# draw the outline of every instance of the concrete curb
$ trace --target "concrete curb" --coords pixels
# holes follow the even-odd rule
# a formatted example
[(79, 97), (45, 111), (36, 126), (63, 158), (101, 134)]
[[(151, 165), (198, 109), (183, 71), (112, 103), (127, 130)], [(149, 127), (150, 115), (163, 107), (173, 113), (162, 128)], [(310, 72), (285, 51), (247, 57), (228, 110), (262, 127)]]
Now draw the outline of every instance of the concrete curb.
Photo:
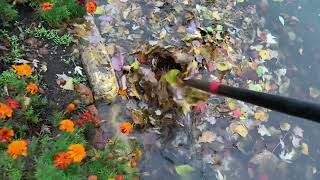
[[(82, 34), (79, 45), (81, 53), (81, 59), (88, 76), (90, 84), (91, 84), (94, 95), (95, 100), (100, 100), (104, 102), (110, 103), (114, 100), (117, 95), (119, 90), (119, 86), (117, 80), (114, 69), (112, 66), (111, 60), (107, 52), (105, 44), (100, 42), (95, 45), (88, 40), (93, 36), (98, 39), (102, 39), (101, 35), (94, 21), (94, 16), (86, 16), (85, 18), (87, 22), (86, 24), (90, 24), (91, 28), (87, 32), (83, 32), (84, 27), (75, 30), (79, 32), (78, 34)], [(81, 33), (79, 31), (83, 31)], [(84, 26), (86, 25), (79, 25)]]

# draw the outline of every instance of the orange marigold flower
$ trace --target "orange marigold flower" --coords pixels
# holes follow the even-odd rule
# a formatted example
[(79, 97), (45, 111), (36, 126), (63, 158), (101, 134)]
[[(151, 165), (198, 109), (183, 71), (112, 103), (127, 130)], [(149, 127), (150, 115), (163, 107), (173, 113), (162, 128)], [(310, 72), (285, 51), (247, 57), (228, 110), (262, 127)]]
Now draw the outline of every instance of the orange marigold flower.
[(12, 137), (14, 136), (14, 131), (5, 127), (3, 127), (0, 131), (0, 142), (10, 142)]
[(13, 99), (9, 98), (7, 101), (6, 105), (7, 103), (7, 107), (8, 106), (12, 109), (14, 110), (17, 109), (21, 108), (21, 106), (18, 102)]
[(73, 103), (69, 103), (66, 108), (66, 111), (69, 112), (74, 111), (76, 109), (76, 105)]
[(98, 177), (95, 175), (91, 175), (86, 179), (89, 180), (98, 180)]
[(126, 90), (122, 88), (120, 88), (118, 92), (119, 96), (124, 97), (126, 96)]
[(29, 83), (27, 86), (27, 92), (31, 92), (29, 93), (34, 94), (38, 92), (38, 88), (36, 84), (32, 83)]
[(64, 152), (59, 152), (61, 153), (57, 153), (54, 157), (54, 162), (56, 167), (62, 169), (66, 168), (71, 164), (72, 160), (72, 159), (69, 154), (70, 153)]
[(74, 128), (74, 124), (73, 121), (72, 121), (68, 119), (65, 119), (61, 121), (60, 124), (59, 129), (61, 130), (65, 130), (67, 132), (73, 132)]
[(120, 130), (123, 134), (127, 134), (131, 133), (133, 128), (131, 124), (132, 123), (126, 122), (124, 122), (120, 124)]
[(32, 74), (32, 70), (30, 66), (27, 64), (24, 64), (20, 65), (14, 65), (12, 66), (16, 71), (19, 76), (30, 76)]
[(78, 163), (79, 163), (85, 158), (86, 154), (84, 146), (81, 144), (73, 144), (68, 147), (68, 152), (70, 156), (71, 157), (73, 162)]
[(53, 8), (53, 4), (49, 2), (45, 2), (41, 4), (41, 8), (43, 12), (44, 12)]
[(90, 1), (86, 3), (86, 11), (91, 14), (92, 14), (96, 11), (97, 7), (97, 5), (94, 1)]
[(15, 159), (17, 159), (18, 156), (25, 156), (26, 158), (27, 154), (27, 142), (23, 140), (16, 140), (18, 141), (14, 141), (8, 145), (8, 149), (7, 151), (8, 155), (14, 158)]
[(8, 117), (9, 118), (13, 117), (12, 116), (13, 111), (8, 105), (1, 103), (0, 104), (0, 119), (4, 119)]

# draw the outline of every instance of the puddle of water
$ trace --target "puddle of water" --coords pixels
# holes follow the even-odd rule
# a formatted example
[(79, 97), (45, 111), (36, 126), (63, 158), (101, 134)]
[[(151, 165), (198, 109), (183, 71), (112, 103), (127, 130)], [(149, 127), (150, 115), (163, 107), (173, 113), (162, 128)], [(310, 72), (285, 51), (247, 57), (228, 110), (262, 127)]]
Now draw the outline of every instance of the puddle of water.
[[(260, 141), (268, 141), (268, 139), (253, 136), (247, 138), (244, 143), (247, 143), (247, 154), (239, 150), (232, 138), (228, 139), (225, 130), (228, 125), (224, 121), (223, 117), (217, 117), (217, 124), (209, 127), (225, 139), (223, 148), (217, 141), (210, 145), (204, 145), (200, 148), (195, 142), (192, 132), (182, 128), (168, 130), (167, 137), (152, 135), (137, 134), (145, 144), (144, 158), (139, 163), (141, 172), (147, 172), (151, 175), (141, 178), (146, 180), (151, 179), (219, 179), (219, 171), (229, 179), (250, 179), (250, 171), (253, 169), (258, 172), (259, 168), (254, 166), (249, 162), (254, 154), (252, 148), (259, 145)], [(310, 86), (320, 88), (319, 82), (320, 74), (320, 47), (318, 43), (320, 39), (318, 35), (320, 31), (320, 2), (316, 0), (303, 1), (291, 0), (285, 0), (279, 4), (269, 0), (269, 6), (262, 5), (260, 1), (255, 3), (259, 16), (264, 17), (266, 22), (266, 29), (269, 29), (279, 42), (279, 51), (281, 55), (281, 64), (285, 64), (288, 77), (292, 80), (288, 95), (298, 98), (310, 100), (309, 91)], [(138, 46), (142, 41), (156, 41), (155, 32), (163, 32), (163, 27), (171, 27), (165, 30), (167, 34), (173, 34), (170, 41), (166, 41), (163, 45), (181, 46), (182, 33), (175, 33), (186, 17), (187, 12), (198, 4), (205, 6), (211, 6), (201, 1), (189, 1), (193, 3), (185, 6), (183, 1), (173, 1), (169, 3), (164, 3), (160, 1), (133, 1), (119, 4), (107, 5), (106, 10), (112, 18), (110, 25), (103, 25), (107, 44), (113, 43), (127, 53)], [(309, 146), (309, 157), (300, 157), (291, 163), (280, 163), (284, 170), (280, 172), (269, 167), (264, 172), (260, 172), (251, 179), (263, 178), (276, 179), (319, 179), (320, 145), (314, 138), (320, 136), (319, 125), (305, 120), (274, 112), (271, 112), (269, 120), (264, 126), (273, 126), (279, 129), (280, 122), (289, 122), (293, 127), (300, 126), (304, 131), (304, 140)], [(176, 174), (174, 167), (183, 164), (189, 164), (196, 170), (187, 177), (181, 177)], [(180, 17), (167, 16), (173, 9), (181, 13)], [(128, 11), (125, 19), (112, 15), (125, 13), (123, 12)], [(124, 108), (119, 118), (129, 118)], [(215, 22), (209, 21), (200, 21), (204, 27)], [(281, 153), (281, 148), (275, 148), (273, 153), (277, 155)], [(171, 18), (176, 19), (167, 25), (165, 18)], [(125, 108), (126, 102), (117, 101), (120, 106)], [(242, 5), (248, 8), (253, 6), (252, 2)], [(279, 16), (284, 17), (284, 27), (279, 20)], [(206, 163), (208, 159), (215, 159), (213, 164)], [(150, 23), (150, 19), (158, 19), (158, 23)], [(104, 106), (102, 111), (109, 112), (108, 106)], [(128, 56), (126, 61), (133, 61), (133, 57)], [(285, 143), (290, 143), (292, 139), (284, 139)], [(181, 6), (173, 5), (181, 2)], [(131, 19), (131, 17), (139, 17), (139, 19)], [(101, 23), (110, 23), (106, 21)]]

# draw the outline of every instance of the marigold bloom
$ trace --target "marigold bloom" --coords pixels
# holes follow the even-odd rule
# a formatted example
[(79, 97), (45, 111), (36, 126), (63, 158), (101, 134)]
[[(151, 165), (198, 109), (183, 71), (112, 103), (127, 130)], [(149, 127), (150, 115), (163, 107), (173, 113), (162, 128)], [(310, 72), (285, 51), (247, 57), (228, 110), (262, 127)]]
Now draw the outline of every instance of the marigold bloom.
[(86, 120), (88, 123), (91, 119), (91, 117), (90, 113), (86, 112), (82, 114), (81, 113), (80, 118)]
[(14, 136), (14, 131), (5, 127), (3, 127), (0, 131), (0, 142), (10, 142), (12, 137)]
[(21, 108), (21, 106), (18, 102), (13, 99), (9, 98), (7, 101), (6, 105), (7, 103), (7, 107), (8, 106), (12, 109), (14, 110), (17, 109)]
[(74, 124), (73, 121), (72, 121), (68, 119), (65, 119), (60, 122), (59, 130), (65, 130), (65, 131), (70, 133), (73, 132), (74, 128)]
[(8, 145), (8, 149), (7, 151), (8, 155), (14, 158), (15, 159), (17, 159), (18, 156), (25, 156), (26, 158), (27, 154), (27, 142), (23, 140), (16, 140), (18, 141), (14, 141)]
[(16, 71), (19, 76), (30, 76), (32, 74), (32, 70), (30, 66), (27, 64), (24, 64), (20, 65), (14, 65), (12, 66)]
[(68, 152), (70, 156), (71, 157), (73, 162), (78, 163), (79, 163), (85, 158), (86, 154), (84, 146), (81, 144), (73, 144), (68, 147)]
[(56, 167), (62, 169), (66, 168), (71, 164), (72, 160), (72, 159), (69, 154), (70, 153), (64, 152), (59, 152), (61, 153), (57, 153), (54, 157), (54, 162)]
[(73, 103), (69, 103), (66, 108), (66, 111), (69, 112), (74, 111), (76, 109), (76, 105)]
[(120, 130), (123, 134), (127, 134), (131, 133), (133, 128), (131, 124), (132, 123), (126, 122), (124, 122), (120, 124)]
[(32, 94), (36, 94), (38, 92), (38, 88), (36, 84), (32, 83), (29, 83), (27, 86), (27, 92), (30, 92)]
[(86, 11), (91, 14), (92, 14), (96, 11), (97, 7), (96, 3), (94, 1), (90, 1), (86, 3)]
[(53, 4), (49, 2), (45, 2), (41, 4), (41, 8), (43, 12), (44, 12), (53, 8)]
[(122, 97), (125, 97), (126, 95), (126, 90), (122, 88), (120, 88), (118, 92), (118, 95)]
[(0, 104), (0, 119), (4, 119), (8, 117), (9, 118), (13, 117), (12, 116), (13, 111), (8, 105), (1, 103)]

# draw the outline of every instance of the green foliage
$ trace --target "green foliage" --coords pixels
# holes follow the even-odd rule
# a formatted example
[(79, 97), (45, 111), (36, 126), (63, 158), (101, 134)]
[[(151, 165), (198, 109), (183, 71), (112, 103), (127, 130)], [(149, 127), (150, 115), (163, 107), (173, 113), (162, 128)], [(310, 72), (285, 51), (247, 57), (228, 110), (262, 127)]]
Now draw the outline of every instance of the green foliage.
[(10, 52), (8, 56), (4, 58), (5, 63), (6, 62), (9, 62), (15, 59), (16, 58), (21, 58), (23, 55), (23, 50), (21, 48), (21, 44), (18, 37), (15, 35), (10, 36), (6, 30), (4, 30), (0, 29), (0, 38), (2, 38), (8, 40), (10, 43)]
[(17, 17), (17, 12), (14, 8), (13, 5), (9, 4), (6, 0), (0, 0), (0, 24), (2, 24), (7, 25), (8, 23), (9, 22), (13, 20)]
[(58, 30), (50, 29), (50, 30), (43, 27), (41, 27), (34, 30), (28, 29), (27, 28), (26, 32), (31, 35), (35, 37), (44, 39), (51, 40), (56, 44), (61, 45), (69, 45), (72, 43), (73, 39), (71, 35), (70, 34), (66, 34), (61, 36), (58, 34)]
[[(56, 26), (60, 25), (63, 21), (68, 21), (74, 18), (78, 17), (82, 17), (86, 12), (85, 7), (81, 6), (74, 0), (51, 0), (47, 1), (41, 0), (31, 0), (31, 5), (35, 7), (35, 8), (39, 8), (40, 13), (41, 17), (52, 26)], [(49, 10), (44, 11), (40, 10), (41, 9), (40, 7), (43, 2), (49, 2), (53, 4), (53, 8)]]
[(14, 160), (12, 157), (7, 156), (6, 151), (0, 151), (0, 169), (1, 169), (0, 173), (0, 177), (3, 179), (17, 180), (22, 179), (22, 170), (25, 164), (23, 160), (21, 159)]
[[(8, 71), (4, 71), (0, 76), (0, 86), (2, 87), (7, 86), (7, 88), (13, 88), (17, 94), (24, 92), (27, 85), (27, 82), (19, 78), (19, 77), (16, 73), (11, 70), (6, 70)], [(4, 92), (0, 93), (1, 96), (5, 95)]]

